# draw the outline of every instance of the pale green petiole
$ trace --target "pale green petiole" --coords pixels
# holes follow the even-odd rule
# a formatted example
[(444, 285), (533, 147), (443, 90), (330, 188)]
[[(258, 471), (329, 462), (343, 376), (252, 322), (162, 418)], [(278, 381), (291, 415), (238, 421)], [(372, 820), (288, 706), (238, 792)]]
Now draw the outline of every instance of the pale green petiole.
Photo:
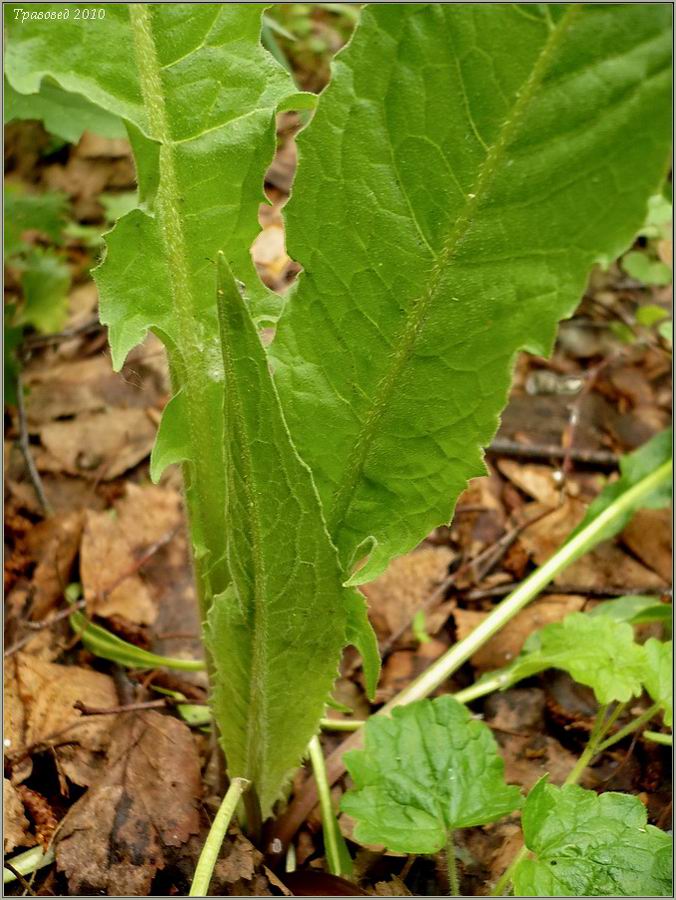
[(308, 753), (312, 766), (318, 794), (322, 819), (326, 857), (330, 873), (334, 875), (340, 875), (349, 874), (343, 861), (346, 853), (341, 853), (341, 846), (344, 842), (337, 823), (331, 800), (330, 786), (328, 781), (323, 753), (318, 737), (314, 735), (308, 746)]
[[(55, 857), (53, 849), (43, 850), (41, 846), (35, 846), (9, 860), (12, 865), (21, 875), (25, 876), (29, 875), (50, 864), (54, 861)], [(16, 879), (16, 875), (7, 868), (3, 868), (3, 883), (8, 884)]]
[(207, 895), (214, 868), (224, 839), (240, 798), (249, 786), (250, 782), (242, 778), (233, 778), (212, 824), (198, 861), (189, 894), (190, 897), (203, 897)]
[[(463, 665), (479, 649), (544, 589), (553, 578), (605, 538), (608, 528), (640, 504), (642, 498), (648, 496), (662, 484), (670, 481), (672, 463), (670, 459), (626, 491), (569, 540), (543, 565), (537, 569), (514, 591), (498, 604), (492, 612), (464, 639), (453, 646), (378, 712), (387, 714), (394, 707), (427, 697)], [(457, 696), (463, 702), (468, 702), (502, 685), (497, 682), (484, 684), (480, 692), (471, 688)]]

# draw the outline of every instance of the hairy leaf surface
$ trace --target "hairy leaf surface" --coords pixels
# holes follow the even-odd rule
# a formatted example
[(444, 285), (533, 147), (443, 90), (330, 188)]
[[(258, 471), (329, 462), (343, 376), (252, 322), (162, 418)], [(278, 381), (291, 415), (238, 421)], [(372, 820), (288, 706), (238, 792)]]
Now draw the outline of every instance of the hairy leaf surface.
[[(167, 345), (173, 381), (181, 390), (166, 411), (170, 421), (160, 428), (152, 475), (158, 478), (163, 464), (186, 460), (187, 491), (197, 562), (205, 581), (200, 591), (206, 598), (227, 588), (223, 517), (225, 490), (223, 446), (223, 373), (215, 300), (214, 258), (225, 247), (236, 276), (247, 283), (255, 314), (270, 308), (267, 293), (254, 273), (248, 249), (259, 228), (257, 218), (263, 175), (274, 149), (274, 117), (277, 109), (298, 96), (290, 77), (259, 45), (261, 6), (176, 4), (110, 4), (102, 21), (76, 20), (73, 3), (69, 20), (16, 22), (12, 6), (5, 7), (9, 38), (6, 62), (7, 78), (19, 93), (37, 92), (46, 77), (125, 120), (135, 154), (141, 206), (121, 218), (107, 237), (107, 256), (96, 274), (102, 321), (108, 325), (114, 365), (119, 369), (129, 351), (152, 327)], [(23, 9), (62, 10), (62, 4), (28, 6)], [(176, 427), (179, 410), (183, 421)]]
[(514, 811), (520, 804), (519, 789), (504, 782), (504, 764), (490, 730), (484, 723), (472, 719), (467, 708), (448, 695), (432, 700), (424, 700), (394, 709), (391, 718), (373, 717), (366, 722), (365, 749), (346, 753), (345, 761), (355, 786), (343, 796), (342, 809), (357, 819), (356, 836), (364, 842), (383, 844), (392, 851), (410, 853), (433, 853), (445, 846), (449, 830), (492, 822)]
[(530, 792), (522, 814), (522, 824), (526, 846), (536, 857), (522, 860), (514, 873), (514, 896), (556, 897), (583, 896), (666, 896), (671, 894), (671, 865), (672, 839), (664, 831), (647, 824), (647, 811), (637, 797), (608, 791), (600, 795), (573, 785), (557, 789), (541, 780)]
[(411, 549), (435, 526), (450, 519), (456, 498), (469, 477), (483, 473), (480, 448), (490, 442), (507, 395), (513, 357), (519, 348), (548, 353), (558, 319), (574, 311), (593, 261), (613, 258), (626, 248), (644, 220), (647, 200), (665, 175), (670, 143), (670, 10), (658, 4), (486, 6), (458, 4), (374, 5), (367, 9), (348, 49), (336, 59), (333, 80), (320, 101), (316, 117), (299, 139), (299, 172), (287, 212), (289, 253), (305, 267), (298, 289), (285, 308), (272, 349), (280, 394), (294, 442), (314, 473), (331, 532), (349, 569), (370, 551), (368, 562), (354, 577), (355, 584), (373, 578), (396, 555)]
[(268, 814), (287, 772), (298, 764), (310, 737), (315, 733), (337, 671), (340, 653), (345, 643), (346, 605), (337, 555), (327, 533), (311, 475), (292, 447), (259, 337), (223, 256), (219, 258), (219, 307), (226, 388), (225, 412), (227, 500), (226, 560), (231, 579), (227, 590), (213, 599), (208, 621), (207, 637), (216, 669), (213, 707), (228, 762), (229, 775), (249, 778), (258, 790), (264, 815)]
[(85, 130), (110, 138), (126, 138), (126, 131), (120, 118), (91, 103), (80, 95), (67, 92), (47, 80), (43, 82), (38, 93), (22, 94), (15, 90), (5, 79), (4, 88), (5, 92), (4, 121), (35, 119), (43, 122), (45, 127), (50, 133), (71, 143), (77, 143)]

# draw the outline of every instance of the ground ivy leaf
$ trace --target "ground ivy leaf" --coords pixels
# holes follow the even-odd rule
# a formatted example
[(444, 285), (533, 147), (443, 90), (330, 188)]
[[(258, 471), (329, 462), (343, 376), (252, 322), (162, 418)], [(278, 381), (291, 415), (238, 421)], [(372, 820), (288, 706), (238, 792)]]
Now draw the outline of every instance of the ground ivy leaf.
[(654, 701), (662, 704), (665, 725), (671, 726), (673, 722), (673, 658), (672, 641), (664, 642), (651, 638), (644, 644), (646, 673), (644, 677), (645, 688)]
[(582, 896), (666, 896), (671, 894), (671, 837), (664, 832), (648, 824), (646, 810), (637, 797), (608, 791), (600, 795), (573, 785), (559, 788), (547, 784), (543, 778), (531, 791), (521, 814), (525, 843), (535, 857), (521, 861), (513, 876), (515, 896), (557, 897)]
[(661, 603), (655, 595), (627, 595), (602, 602), (587, 613), (591, 616), (607, 615), (619, 621), (628, 622), (633, 625), (655, 622), (662, 622), (670, 631), (672, 618), (672, 603)]
[(225, 410), (227, 505), (226, 559), (229, 575), (228, 590), (214, 598), (208, 618), (207, 638), (216, 670), (213, 695), (213, 708), (231, 776), (242, 776), (254, 782), (265, 816), (269, 813), (287, 773), (298, 764), (310, 738), (316, 731), (338, 670), (339, 657), (346, 638), (348, 591), (343, 585), (336, 550), (330, 541), (310, 472), (292, 447), (257, 331), (226, 263), (221, 257), (219, 283), (222, 301), (221, 322), (226, 383)]
[[(645, 670), (644, 649), (635, 642), (633, 628), (627, 622), (620, 622), (609, 616), (591, 616), (581, 613), (571, 613), (562, 621), (549, 624), (529, 637), (522, 652), (511, 664), (500, 671), (505, 677), (503, 688), (550, 668), (560, 669), (569, 673), (574, 680), (592, 688), (599, 703), (606, 704), (615, 701), (626, 701), (641, 694)], [(490, 673), (486, 678), (493, 678), (497, 673)]]
[(504, 764), (489, 728), (483, 723), (472, 719), (467, 708), (448, 695), (432, 700), (422, 700), (393, 710), (391, 717), (371, 717), (365, 726), (365, 749), (347, 753), (344, 760), (355, 785), (343, 796), (342, 809), (357, 820), (355, 835), (366, 843), (383, 844), (392, 851), (410, 853), (434, 853), (445, 845), (449, 830), (492, 822), (514, 811), (520, 804), (519, 789), (504, 782)]
[(346, 568), (357, 563), (371, 537), (369, 562), (354, 575), (354, 584), (372, 580), (394, 556), (412, 549), (434, 526), (450, 520), (456, 498), (470, 477), (484, 473), (480, 448), (490, 442), (508, 392), (513, 356), (520, 347), (546, 354), (552, 344), (557, 320), (575, 310), (592, 264), (601, 257), (613, 259), (625, 250), (644, 221), (647, 201), (661, 183), (668, 164), (671, 140), (670, 9), (657, 5), (494, 5), (489, 12), (470, 4), (373, 4), (365, 8), (349, 47), (335, 59), (333, 79), (320, 99), (314, 120), (299, 138), (299, 167), (292, 198), (286, 208), (289, 253), (304, 266), (298, 287), (285, 308), (272, 349), (282, 401), (294, 442), (314, 472), (330, 528)]

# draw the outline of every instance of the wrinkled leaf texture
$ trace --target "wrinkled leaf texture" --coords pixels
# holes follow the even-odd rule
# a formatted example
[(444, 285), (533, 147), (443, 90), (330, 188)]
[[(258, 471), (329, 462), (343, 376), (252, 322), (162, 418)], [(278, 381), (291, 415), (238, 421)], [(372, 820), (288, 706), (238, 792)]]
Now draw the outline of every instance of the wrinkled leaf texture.
[(592, 688), (599, 703), (606, 704), (616, 701), (625, 702), (641, 694), (646, 676), (646, 660), (644, 648), (635, 641), (633, 628), (629, 623), (617, 621), (610, 616), (593, 616), (578, 612), (569, 614), (563, 621), (551, 623), (529, 637), (521, 653), (512, 663), (497, 672), (488, 673), (485, 678), (491, 681), (497, 674), (506, 677), (500, 688), (505, 689), (523, 679), (551, 668), (567, 671), (574, 680)]
[(465, 706), (447, 695), (431, 700), (422, 700), (393, 710), (391, 717), (373, 717), (366, 722), (365, 750), (350, 751), (344, 759), (355, 786), (343, 796), (341, 808), (357, 820), (355, 834), (361, 841), (383, 845), (395, 852), (431, 854), (445, 847), (449, 831), (495, 821), (512, 812), (521, 805), (520, 788), (505, 784), (503, 762), (492, 734), (486, 724), (473, 719)]
[[(280, 107), (303, 104), (289, 76), (259, 45), (261, 7), (217, 4), (115, 4), (107, 6), (104, 20), (74, 20), (74, 4), (68, 20), (15, 22), (12, 5), (5, 7), (9, 38), (5, 72), (15, 91), (36, 93), (45, 78), (124, 119), (134, 149), (140, 197), (139, 207), (120, 219), (106, 238), (107, 253), (96, 274), (102, 321), (108, 325), (114, 366), (119, 369), (129, 351), (153, 328), (167, 345), (174, 384), (182, 386), (180, 396), (168, 405), (151, 472), (156, 479), (164, 465), (190, 459), (186, 477), (194, 540), (207, 597), (227, 589), (223, 519), (225, 484), (223, 457), (223, 375), (215, 299), (215, 255), (225, 248), (236, 276), (249, 285), (249, 297), (255, 317), (273, 312), (271, 296), (254, 273), (248, 248), (259, 229), (257, 218), (264, 171), (274, 152), (274, 115)], [(47, 12), (63, 5), (22, 6)]]
[(574, 785), (558, 788), (548, 785), (543, 778), (530, 792), (522, 814), (522, 824), (526, 846), (536, 857), (521, 860), (514, 873), (514, 895), (528, 897), (667, 896), (671, 894), (671, 868), (672, 838), (663, 831), (647, 823), (647, 811), (637, 797), (614, 792), (596, 793)]
[(45, 75), (125, 119), (137, 162), (141, 206), (120, 219), (106, 239), (107, 255), (96, 275), (116, 366), (151, 327), (167, 345), (174, 384), (179, 388), (165, 411), (150, 466), (155, 479), (169, 463), (184, 461), (197, 561), (210, 611), (207, 634), (215, 668), (214, 708), (231, 773), (254, 781), (264, 814), (268, 813), (290, 768), (297, 765), (323, 711), (346, 639), (361, 645), (371, 691), (377, 677), (377, 653), (361, 596), (343, 586), (336, 552), (328, 536), (310, 473), (292, 448), (258, 336), (225, 262), (221, 280), (228, 312), (217, 317), (215, 255), (225, 246), (236, 274), (251, 286), (248, 299), (255, 316), (267, 307), (264, 289), (254, 276), (248, 249), (255, 234), (263, 174), (274, 150), (274, 115), (283, 105), (304, 103), (287, 75), (259, 45), (261, 7), (237, 5), (141, 5), (106, 7), (106, 19), (92, 23), (12, 28), (8, 73), (16, 89), (36, 90)]
[(226, 381), (225, 406), (227, 501), (226, 558), (231, 580), (224, 594), (213, 598), (206, 633), (217, 675), (214, 681), (213, 709), (226, 752), (230, 772), (251, 780), (256, 785), (264, 814), (268, 813), (289, 770), (298, 763), (309, 738), (319, 727), (319, 718), (337, 673), (338, 658), (345, 642), (346, 606), (336, 551), (328, 537), (309, 471), (292, 448), (259, 336), (222, 254), (219, 260), (219, 314)]
[(612, 259), (625, 249), (645, 219), (647, 198), (658, 188), (668, 165), (670, 134), (670, 10), (661, 5), (382, 5), (368, 6), (349, 47), (335, 59), (333, 80), (320, 100), (315, 118), (299, 138), (299, 169), (291, 200), (286, 207), (288, 251), (304, 268), (298, 288), (284, 309), (272, 348), (278, 388), (294, 443), (314, 473), (331, 533), (349, 570), (368, 555), (367, 563), (352, 576), (356, 584), (375, 578), (393, 557), (414, 547), (433, 527), (450, 519), (456, 498), (470, 477), (484, 473), (479, 448), (490, 442), (507, 395), (514, 354), (521, 347), (542, 355), (550, 350), (557, 320), (573, 313), (593, 262)]

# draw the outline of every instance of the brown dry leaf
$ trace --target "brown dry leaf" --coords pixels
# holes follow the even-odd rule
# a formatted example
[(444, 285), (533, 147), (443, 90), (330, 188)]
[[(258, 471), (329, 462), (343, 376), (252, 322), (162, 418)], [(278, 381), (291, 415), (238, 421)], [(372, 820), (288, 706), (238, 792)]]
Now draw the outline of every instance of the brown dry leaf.
[(263, 855), (251, 843), (245, 836), (238, 832), (233, 836), (233, 840), (224, 845), (227, 849), (226, 857), (219, 860), (214, 871), (214, 879), (230, 885), (240, 880), (250, 881), (263, 861)]
[[(608, 541), (599, 545), (556, 576), (553, 582), (582, 592), (589, 591), (601, 592), (613, 588), (625, 588), (658, 589), (665, 586), (661, 578), (626, 554), (615, 544)], [(536, 564), (541, 565), (549, 559), (563, 543), (577, 524), (581, 521), (587, 505), (574, 497), (566, 497), (562, 505), (527, 528), (521, 533), (519, 540), (525, 547)], [(535, 505), (530, 504), (529, 514)]]
[(55, 421), (39, 429), (40, 438), (45, 451), (35, 454), (36, 463), (41, 471), (54, 471), (108, 481), (114, 479), (149, 456), (155, 437), (156, 427), (143, 409), (116, 409), (82, 414), (69, 421)]
[[(6, 724), (6, 750), (10, 757), (20, 749), (54, 738), (55, 754), (60, 771), (76, 784), (87, 786), (96, 775), (101, 754), (109, 744), (110, 720), (105, 717), (90, 717), (83, 719), (80, 711), (74, 708), (74, 702), (80, 701), (90, 706), (108, 708), (117, 705), (117, 696), (114, 683), (109, 676), (81, 667), (59, 665), (19, 652), (7, 663), (6, 700), (10, 710)], [(20, 766), (11, 778), (15, 783), (30, 774)]]
[(90, 613), (105, 616), (119, 615), (136, 624), (150, 624), (156, 620), (157, 612), (152, 590), (138, 571), (138, 560), (148, 548), (177, 528), (180, 522), (180, 497), (177, 492), (159, 487), (140, 487), (128, 483), (125, 497), (115, 505), (115, 514), (87, 512), (81, 550), (80, 571), (85, 597)]
[(560, 503), (560, 490), (553, 477), (553, 469), (544, 465), (523, 464), (507, 459), (500, 459), (497, 463), (498, 470), (504, 475), (517, 487), (532, 498), (549, 507), (554, 508)]
[(398, 876), (394, 875), (389, 881), (380, 881), (375, 884), (372, 892), (374, 896), (387, 897), (410, 897), (415, 895), (407, 888), (405, 884)]
[(148, 896), (155, 873), (167, 864), (172, 849), (180, 847), (199, 831), (199, 800), (201, 792), (200, 762), (189, 728), (177, 719), (152, 711), (120, 715), (111, 736), (107, 765), (97, 781), (67, 813), (57, 838), (56, 851), (58, 868), (67, 875), (71, 893), (89, 895), (103, 893), (119, 896)]
[(665, 582), (669, 583), (673, 573), (672, 554), (671, 525), (672, 513), (670, 509), (653, 510), (645, 509), (636, 512), (628, 526), (622, 532), (621, 541), (644, 563), (661, 577)]
[[(576, 595), (551, 595), (546, 598), (538, 600), (523, 610), (472, 656), (471, 661), (475, 668), (483, 672), (500, 668), (510, 662), (520, 652), (527, 637), (534, 631), (552, 622), (561, 620), (571, 612), (582, 610), (585, 603), (585, 597)], [(457, 630), (457, 640), (464, 640), (486, 617), (489, 613), (472, 610), (457, 609), (453, 612)]]
[(37, 562), (37, 566), (32, 579), (33, 599), (31, 610), (31, 618), (37, 621), (43, 619), (62, 598), (80, 542), (84, 521), (84, 514), (80, 511), (52, 517), (37, 525), (29, 535), (27, 543)]
[(369, 604), (369, 617), (378, 636), (381, 641), (398, 634), (409, 625), (415, 614), (447, 576), (449, 565), (456, 554), (446, 547), (425, 547), (392, 561), (384, 575), (362, 588)]
[(402, 650), (391, 653), (387, 658), (382, 671), (382, 675), (376, 692), (375, 703), (384, 703), (409, 684), (411, 680), (419, 675), (436, 659), (443, 654), (448, 647), (448, 641), (433, 639), (419, 645), (416, 650)]
[(139, 405), (139, 388), (112, 371), (110, 361), (105, 355), (98, 355), (91, 358), (57, 364), (49, 367), (42, 366), (27, 373), (26, 382), (29, 389), (26, 401), (26, 413), (30, 425), (43, 425), (61, 417), (78, 415), (83, 413), (99, 411), (108, 406), (130, 407)]
[(82, 135), (75, 149), (78, 156), (85, 159), (131, 157), (131, 148), (129, 142), (123, 138), (108, 138), (86, 131)]
[(274, 279), (278, 278), (287, 266), (289, 259), (285, 247), (285, 240), (283, 227), (277, 222), (264, 228), (256, 238), (251, 248), (251, 252), (254, 263), (261, 268)]
[(38, 792), (29, 788), (25, 785), (21, 785), (16, 789), (35, 827), (37, 841), (42, 847), (46, 851), (50, 845), (58, 824), (58, 820), (52, 807), (47, 798)]
[(545, 774), (549, 774), (551, 783), (561, 785), (577, 761), (576, 757), (546, 733), (544, 714), (545, 708), (544, 692), (537, 688), (524, 688), (516, 687), (505, 692), (492, 694), (485, 704), (485, 718), (488, 725), (494, 730), (505, 761), (505, 778), (508, 783), (518, 784), (528, 790)]
[(3, 845), (5, 854), (19, 847), (27, 847), (34, 846), (36, 842), (35, 836), (30, 835), (30, 824), (25, 814), (23, 803), (16, 789), (9, 779), (3, 778)]

